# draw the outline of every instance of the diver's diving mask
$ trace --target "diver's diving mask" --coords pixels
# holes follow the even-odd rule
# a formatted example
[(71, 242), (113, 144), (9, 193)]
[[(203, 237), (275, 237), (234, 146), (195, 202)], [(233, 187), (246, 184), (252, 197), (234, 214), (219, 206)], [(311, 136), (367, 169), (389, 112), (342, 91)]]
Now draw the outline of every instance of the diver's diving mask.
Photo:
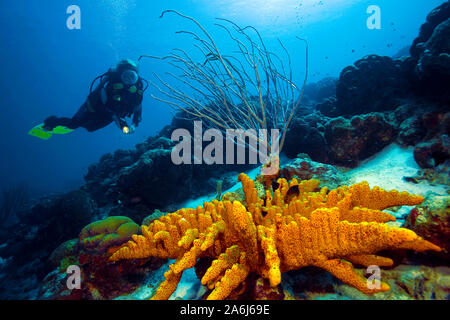
[(134, 85), (136, 84), (139, 78), (138, 73), (132, 70), (125, 70), (121, 75), (121, 79), (124, 84), (129, 86)]

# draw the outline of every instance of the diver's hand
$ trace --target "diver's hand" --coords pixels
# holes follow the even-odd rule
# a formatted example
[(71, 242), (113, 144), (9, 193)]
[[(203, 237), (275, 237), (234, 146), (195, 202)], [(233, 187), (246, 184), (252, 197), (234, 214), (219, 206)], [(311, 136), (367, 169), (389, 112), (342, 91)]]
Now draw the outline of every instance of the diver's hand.
[(114, 115), (113, 118), (116, 124), (124, 134), (133, 134), (135, 131), (136, 126), (135, 128), (134, 122), (132, 125), (128, 125), (127, 121), (125, 119), (121, 118), (118, 117)]
[(135, 126), (133, 125), (130, 126), (126, 125), (124, 127), (123, 125), (122, 132), (125, 134), (133, 134), (135, 131)]

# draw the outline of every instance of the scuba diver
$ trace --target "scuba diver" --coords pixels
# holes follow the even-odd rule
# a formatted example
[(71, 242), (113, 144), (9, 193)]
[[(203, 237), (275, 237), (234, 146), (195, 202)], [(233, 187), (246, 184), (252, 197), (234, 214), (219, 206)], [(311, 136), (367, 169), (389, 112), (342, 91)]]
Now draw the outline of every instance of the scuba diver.
[[(50, 116), (41, 124), (32, 129), (29, 134), (45, 140), (50, 138), (54, 134), (63, 134), (71, 132), (77, 128), (82, 127), (91, 132), (101, 129), (113, 122), (126, 134), (132, 134), (142, 119), (142, 106), (143, 94), (148, 87), (148, 82), (143, 78), (139, 76), (138, 65), (131, 60), (127, 59), (119, 62), (115, 68), (111, 68), (105, 73), (95, 78), (91, 84), (89, 96), (86, 101), (72, 118)], [(129, 126), (125, 118), (132, 116), (132, 124)], [(94, 91), (93, 88), (97, 80), (100, 80)]]

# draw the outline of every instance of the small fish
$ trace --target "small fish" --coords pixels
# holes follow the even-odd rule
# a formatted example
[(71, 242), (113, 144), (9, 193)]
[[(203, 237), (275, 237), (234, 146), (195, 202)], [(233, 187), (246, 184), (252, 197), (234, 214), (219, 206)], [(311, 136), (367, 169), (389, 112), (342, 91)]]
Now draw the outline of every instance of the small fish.
[(290, 187), (287, 193), (286, 194), (285, 199), (285, 203), (289, 203), (293, 198), (298, 197), (299, 193), (299, 186), (297, 185)]
[(407, 176), (403, 177), (403, 179), (404, 181), (412, 183), (417, 184), (419, 183), (416, 178), (412, 177), (405, 177)]

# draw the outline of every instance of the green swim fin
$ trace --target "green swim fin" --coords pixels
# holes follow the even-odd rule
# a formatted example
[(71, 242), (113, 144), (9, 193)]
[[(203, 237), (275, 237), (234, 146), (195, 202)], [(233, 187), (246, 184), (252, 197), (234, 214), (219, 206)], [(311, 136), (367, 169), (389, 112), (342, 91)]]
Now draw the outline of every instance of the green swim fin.
[(61, 135), (73, 132), (75, 130), (71, 129), (70, 129), (64, 126), (58, 126), (54, 128), (52, 132), (54, 134), (61, 134)]
[(70, 133), (74, 131), (73, 129), (70, 129), (64, 126), (59, 126), (55, 127), (52, 131), (48, 131), (43, 128), (44, 124), (42, 123), (32, 128), (28, 133), (30, 135), (45, 140), (47, 140), (51, 138), (53, 134), (65, 134)]

